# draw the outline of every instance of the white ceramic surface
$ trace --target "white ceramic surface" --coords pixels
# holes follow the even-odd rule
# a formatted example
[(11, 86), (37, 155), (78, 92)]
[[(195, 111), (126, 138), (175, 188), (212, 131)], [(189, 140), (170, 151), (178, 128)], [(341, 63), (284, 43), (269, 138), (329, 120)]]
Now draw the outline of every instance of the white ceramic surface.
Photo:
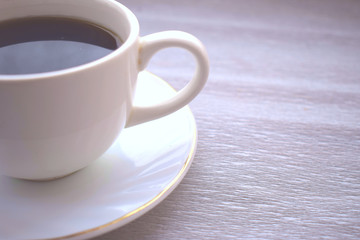
[[(157, 120), (126, 129), (122, 133), (113, 145), (102, 157), (86, 168), (65, 178), (47, 182), (37, 182), (14, 179), (9, 177), (0, 176), (0, 239), (83, 239), (100, 235), (123, 225), (142, 215), (163, 200), (180, 182), (189, 168), (195, 152), (197, 137), (197, 133), (194, 118), (189, 108), (185, 107), (177, 112)], [(166, 83), (151, 73), (141, 72), (139, 78), (139, 84), (135, 102), (142, 104), (152, 104), (169, 98), (175, 95), (175, 91)]]
[[(202, 89), (207, 79), (209, 68), (206, 50), (201, 42), (190, 34), (177, 31), (166, 31), (139, 37), (139, 24), (134, 14), (124, 6), (114, 0), (31, 0), (13, 0), (11, 1), (2, 1), (0, 5), (0, 21), (21, 17), (51, 15), (76, 18), (95, 23), (108, 29), (118, 35), (124, 42), (121, 47), (104, 57), (86, 64), (62, 70), (35, 74), (0, 75), (0, 173), (17, 178), (42, 180), (61, 177), (82, 169), (103, 154), (112, 144), (125, 125), (131, 126), (158, 118), (174, 112), (189, 103)], [(133, 104), (133, 97), (136, 91), (136, 82), (139, 71), (143, 70), (153, 55), (162, 48), (179, 47), (187, 50), (196, 58), (197, 67), (194, 76), (185, 87), (170, 99), (152, 106), (146, 106)]]

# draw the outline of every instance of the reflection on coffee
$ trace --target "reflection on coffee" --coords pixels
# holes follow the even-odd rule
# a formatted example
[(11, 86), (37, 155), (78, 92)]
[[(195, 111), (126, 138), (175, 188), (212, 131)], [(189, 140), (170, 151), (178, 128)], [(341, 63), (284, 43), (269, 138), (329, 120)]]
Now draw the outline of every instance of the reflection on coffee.
[(111, 32), (97, 25), (84, 21), (74, 19), (57, 17), (30, 17), (0, 22), (0, 74), (17, 74), (40, 73), (64, 69), (84, 64), (100, 58), (110, 53), (119, 47), (122, 44), (120, 38)]

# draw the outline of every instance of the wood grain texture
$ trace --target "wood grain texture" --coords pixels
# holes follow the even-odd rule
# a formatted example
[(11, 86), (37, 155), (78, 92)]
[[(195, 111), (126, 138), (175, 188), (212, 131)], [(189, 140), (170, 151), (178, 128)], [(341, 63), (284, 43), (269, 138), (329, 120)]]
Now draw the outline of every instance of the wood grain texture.
[[(191, 169), (181, 184), (167, 199), (141, 218), (121, 228), (96, 239), (112, 240), (125, 239), (334, 239), (360, 239), (360, 1), (352, 0), (197, 0), (170, 1), (162, 0), (122, 0), (139, 18), (142, 35), (160, 31), (176, 29), (192, 33), (201, 39), (207, 47), (211, 63), (211, 74), (207, 85), (201, 95), (190, 104), (197, 121), (199, 134), (198, 150)], [(151, 62), (149, 69), (180, 89), (192, 75), (194, 64), (189, 54), (179, 50), (166, 50), (158, 54)]]

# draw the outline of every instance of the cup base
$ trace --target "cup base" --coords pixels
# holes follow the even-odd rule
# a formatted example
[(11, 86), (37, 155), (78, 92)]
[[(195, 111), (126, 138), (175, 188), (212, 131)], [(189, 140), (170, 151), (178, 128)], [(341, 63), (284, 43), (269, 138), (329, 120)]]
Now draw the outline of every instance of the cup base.
[(18, 179), (27, 181), (38, 182), (42, 182), (51, 181), (59, 179), (64, 178), (73, 174), (81, 170), (82, 169), (78, 170), (77, 170), (73, 172), (63, 175), (58, 176), (56, 177), (44, 178), (34, 179), (18, 178)]

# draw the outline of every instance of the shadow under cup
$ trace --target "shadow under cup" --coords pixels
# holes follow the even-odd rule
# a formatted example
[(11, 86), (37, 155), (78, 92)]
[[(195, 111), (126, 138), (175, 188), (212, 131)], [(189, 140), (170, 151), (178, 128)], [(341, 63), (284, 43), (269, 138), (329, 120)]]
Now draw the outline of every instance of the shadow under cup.
[(0, 173), (12, 177), (35, 180), (43, 180), (61, 177), (72, 173), (83, 168), (102, 155), (111, 145), (125, 125), (130, 112), (138, 71), (139, 26), (136, 17), (127, 9), (116, 1), (108, 0), (47, 0), (15, 0), (2, 2), (0, 6), (0, 21), (35, 16), (54, 16), (78, 19), (94, 23), (111, 31), (120, 37), (124, 41), (121, 47), (102, 58), (86, 64), (62, 70), (35, 74), (0, 75)]

